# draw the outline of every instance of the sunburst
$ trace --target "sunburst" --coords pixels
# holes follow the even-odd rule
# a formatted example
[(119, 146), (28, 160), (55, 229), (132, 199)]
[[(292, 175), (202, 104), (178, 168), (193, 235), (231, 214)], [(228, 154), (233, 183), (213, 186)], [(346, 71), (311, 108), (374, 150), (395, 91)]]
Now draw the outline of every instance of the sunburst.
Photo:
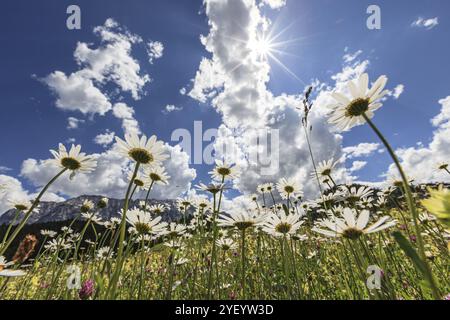
[(283, 40), (279, 40), (282, 36), (289, 28), (291, 26), (288, 26), (276, 34), (274, 34), (273, 29), (268, 32), (259, 32), (253, 39), (249, 40), (247, 44), (250, 51), (257, 60), (269, 62), (272, 61), (281, 67), (284, 71), (297, 80), (304, 84), (304, 81), (297, 76), (293, 71), (282, 62), (280, 56), (287, 56), (285, 55), (296, 56), (288, 52), (284, 51), (285, 47), (291, 44), (300, 42), (302, 39), (299, 38), (295, 39)]

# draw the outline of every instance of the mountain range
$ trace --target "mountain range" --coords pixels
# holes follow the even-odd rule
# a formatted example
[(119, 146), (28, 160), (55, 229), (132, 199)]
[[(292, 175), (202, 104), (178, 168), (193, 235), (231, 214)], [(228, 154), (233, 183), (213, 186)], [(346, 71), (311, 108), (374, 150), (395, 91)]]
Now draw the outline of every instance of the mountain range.
[[(31, 224), (53, 222), (72, 220), (80, 214), (80, 208), (85, 200), (91, 200), (95, 205), (103, 196), (98, 196), (84, 195), (75, 198), (60, 202), (42, 201), (39, 205), (38, 212), (32, 214), (26, 224)], [(105, 221), (109, 220), (113, 217), (120, 217), (119, 213), (124, 204), (124, 200), (110, 198), (106, 207), (98, 211), (98, 215)], [(160, 204), (164, 205), (168, 208), (162, 215), (162, 219), (165, 221), (174, 221), (181, 215), (174, 200), (159, 200), (149, 199), (149, 205)], [(8, 224), (13, 220), (16, 213), (16, 209), (10, 209), (0, 216), (0, 225)], [(132, 200), (129, 205), (129, 209), (138, 205), (140, 199), (138, 200)], [(21, 216), (15, 221), (20, 221)]]

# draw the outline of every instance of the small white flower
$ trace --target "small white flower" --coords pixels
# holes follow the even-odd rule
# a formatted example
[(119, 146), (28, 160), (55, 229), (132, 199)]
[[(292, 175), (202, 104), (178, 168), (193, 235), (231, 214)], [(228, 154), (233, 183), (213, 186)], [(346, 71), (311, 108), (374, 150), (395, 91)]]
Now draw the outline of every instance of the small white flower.
[(216, 245), (224, 251), (233, 250), (237, 249), (238, 246), (232, 239), (228, 238), (221, 238), (216, 241)]
[(187, 230), (185, 226), (183, 225), (172, 222), (168, 226), (166, 234), (167, 234), (172, 237), (183, 235)]
[(148, 189), (151, 185), (155, 184), (164, 185), (168, 184), (168, 179), (169, 181), (170, 177), (166, 172), (164, 168), (160, 166), (151, 166), (144, 169), (144, 180), (146, 189)]
[(41, 235), (46, 236), (52, 238), (56, 236), (57, 234), (57, 232), (50, 230), (49, 230), (44, 229), (40, 231)]
[(82, 213), (86, 213), (90, 211), (94, 208), (94, 204), (91, 200), (85, 199), (82, 204), (80, 208), (80, 210)]
[(113, 257), (113, 251), (107, 246), (105, 246), (99, 249), (98, 248), (96, 255), (99, 260), (104, 260), (109, 259)]

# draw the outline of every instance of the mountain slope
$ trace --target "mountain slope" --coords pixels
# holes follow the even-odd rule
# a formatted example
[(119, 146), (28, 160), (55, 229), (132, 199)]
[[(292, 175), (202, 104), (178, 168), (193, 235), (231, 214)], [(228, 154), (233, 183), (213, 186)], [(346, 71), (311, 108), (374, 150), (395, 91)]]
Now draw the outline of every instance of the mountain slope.
[[(50, 202), (42, 201), (39, 206), (39, 211), (31, 215), (27, 223), (30, 224), (52, 222), (59, 221), (72, 220), (80, 214), (79, 208), (80, 208), (84, 200), (91, 200), (95, 205), (102, 197), (100, 196), (79, 196), (79, 197), (60, 202)], [(112, 217), (119, 217), (119, 211), (123, 208), (124, 200), (110, 198), (107, 207), (99, 211), (99, 215), (102, 217), (102, 220), (108, 220)], [(180, 213), (177, 208), (175, 200), (157, 200), (149, 199), (149, 205), (158, 204), (166, 205), (169, 209), (162, 215), (164, 221), (169, 221), (176, 220)], [(13, 219), (16, 213), (14, 209), (11, 209), (0, 216), (0, 225), (5, 224), (9, 224)], [(131, 208), (138, 205), (140, 200), (132, 200), (129, 206)]]

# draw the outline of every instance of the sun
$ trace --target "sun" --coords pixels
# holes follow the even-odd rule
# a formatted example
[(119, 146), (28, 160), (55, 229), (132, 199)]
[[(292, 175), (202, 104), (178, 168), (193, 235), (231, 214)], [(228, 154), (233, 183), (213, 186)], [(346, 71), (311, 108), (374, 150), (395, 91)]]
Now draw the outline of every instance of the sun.
[(274, 44), (273, 43), (268, 37), (264, 36), (258, 36), (255, 41), (250, 45), (251, 49), (259, 58), (266, 59), (268, 58), (274, 48)]
[[(286, 28), (279, 33), (274, 35), (272, 30), (266, 33), (262, 32), (255, 35), (251, 40), (247, 42), (248, 47), (253, 57), (257, 60), (262, 62), (266, 62), (273, 61), (278, 65), (286, 72), (294, 78), (304, 84), (304, 82), (281, 61), (281, 56), (290, 55), (288, 52), (284, 51), (284, 47), (290, 44), (298, 42), (301, 39), (283, 40), (285, 41), (277, 39), (288, 29)], [(236, 68), (240, 66), (238, 65)]]

